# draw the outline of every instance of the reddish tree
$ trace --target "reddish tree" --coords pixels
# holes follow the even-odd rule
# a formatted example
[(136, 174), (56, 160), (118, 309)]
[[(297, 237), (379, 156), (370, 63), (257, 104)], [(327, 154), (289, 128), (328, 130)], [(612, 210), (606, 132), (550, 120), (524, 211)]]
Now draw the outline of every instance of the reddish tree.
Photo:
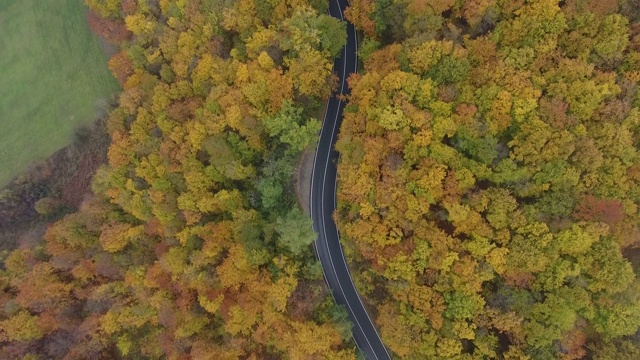
[(584, 349), (587, 337), (583, 331), (577, 329), (571, 331), (567, 334), (566, 334), (561, 343), (561, 347), (563, 352), (562, 359), (566, 360), (581, 359), (586, 355), (586, 350)]
[(599, 15), (606, 15), (615, 12), (618, 6), (618, 1), (586, 0), (570, 0), (566, 1), (565, 10), (567, 13), (573, 15), (588, 12)]
[(137, 2), (134, 0), (122, 0), (122, 7), (123, 11), (127, 14), (134, 14), (136, 11), (138, 7), (137, 6)]
[(637, 51), (640, 51), (640, 23), (635, 23), (630, 25), (629, 34), (630, 32), (630, 46), (629, 44), (630, 49)]
[(623, 220), (625, 216), (623, 209), (623, 205), (620, 200), (610, 199), (599, 199), (592, 195), (588, 194), (583, 196), (572, 214), (573, 218), (578, 221), (601, 221), (611, 226)]
[(114, 55), (109, 61), (109, 67), (112, 72), (120, 84), (123, 85), (131, 74), (133, 73), (133, 68), (132, 63), (128, 57), (125, 51), (121, 51)]
[(529, 288), (531, 284), (535, 281), (535, 276), (528, 272), (521, 271), (517, 270), (510, 270), (506, 272), (504, 276), (505, 282), (508, 286), (519, 288)]
[(326, 294), (319, 290), (317, 286), (310, 282), (306, 281), (298, 283), (298, 285), (287, 301), (287, 311), (293, 321), (303, 321), (311, 315), (314, 309)]
[(542, 119), (547, 123), (556, 129), (562, 129), (569, 128), (575, 124), (577, 120), (574, 118), (567, 115), (568, 104), (561, 99), (555, 98), (548, 100), (545, 98), (540, 99), (540, 114)]
[(117, 44), (128, 39), (133, 34), (126, 29), (124, 22), (117, 20), (103, 18), (91, 11), (88, 11), (87, 18), (88, 24), (92, 31), (109, 42), (115, 44)]

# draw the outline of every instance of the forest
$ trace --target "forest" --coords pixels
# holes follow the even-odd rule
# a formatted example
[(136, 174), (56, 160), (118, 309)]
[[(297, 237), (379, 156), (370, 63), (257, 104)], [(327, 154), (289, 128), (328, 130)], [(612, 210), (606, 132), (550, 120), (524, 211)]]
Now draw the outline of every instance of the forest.
[(340, 152), (337, 220), (356, 283), (375, 317), (385, 344), (400, 359), (640, 359), (640, 211), (640, 108), (640, 22), (638, 1), (556, 0), (352, 0), (346, 16), (364, 36), (359, 49), (361, 71), (349, 78), (350, 92), (337, 148)]
[(48, 228), (41, 241), (18, 243), (18, 248), (2, 255), (0, 309), (0, 359), (355, 359), (357, 355), (345, 310), (334, 304), (310, 245), (315, 238), (310, 221), (301, 211), (292, 190), (293, 173), (301, 151), (316, 141), (324, 104), (336, 82), (332, 70), (333, 59), (345, 43), (345, 25), (326, 14), (328, 4), (322, 0), (238, 0), (87, 0), (89, 27), (118, 48), (108, 65), (123, 89), (116, 106), (109, 114), (105, 125), (111, 140), (104, 165), (98, 168), (91, 183), (92, 192), (73, 213), (59, 207), (60, 200), (48, 196), (36, 202), (36, 212), (60, 219)]
[[(338, 144), (338, 209), (335, 216), (354, 280), (392, 355), (399, 359), (557, 359), (640, 360), (640, 91), (640, 1), (629, 0), (351, 0), (345, 16), (359, 29), (359, 72), (352, 74)], [(345, 24), (327, 15), (327, 0), (87, 0), (89, 28), (118, 49), (108, 65), (123, 90), (104, 123), (110, 144), (93, 130), (76, 149), (95, 148), (86, 161), (93, 175), (90, 194), (50, 194), (23, 180), (15, 192), (0, 192), (0, 227), (10, 223), (25, 205), (3, 213), (4, 203), (41, 193), (32, 210), (54, 221), (38, 241), (17, 241), (17, 248), (0, 255), (0, 359), (356, 359), (361, 357), (353, 341), (346, 309), (335, 304), (310, 245), (316, 237), (294, 194), (294, 173), (302, 152), (316, 142), (327, 97), (337, 85), (331, 64), (346, 42)], [(71, 200), (78, 204), (77, 211), (61, 205)], [(104, 147), (105, 164), (96, 165)], [(48, 165), (42, 173), (60, 171)]]

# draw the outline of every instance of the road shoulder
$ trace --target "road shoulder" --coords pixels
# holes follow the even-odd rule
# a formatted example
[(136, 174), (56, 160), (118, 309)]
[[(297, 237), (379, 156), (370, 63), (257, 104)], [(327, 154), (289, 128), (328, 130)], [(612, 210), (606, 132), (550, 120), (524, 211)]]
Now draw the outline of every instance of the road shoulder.
[(306, 148), (301, 155), (295, 174), (295, 189), (298, 202), (304, 213), (308, 216), (310, 216), (309, 208), (310, 198), (310, 191), (313, 166), (317, 143), (314, 144)]

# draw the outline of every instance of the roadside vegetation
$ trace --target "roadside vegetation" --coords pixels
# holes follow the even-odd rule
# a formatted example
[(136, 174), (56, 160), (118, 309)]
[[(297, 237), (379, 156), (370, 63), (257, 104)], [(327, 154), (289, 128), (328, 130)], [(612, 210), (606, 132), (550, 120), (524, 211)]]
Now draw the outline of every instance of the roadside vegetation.
[(79, 0), (1, 0), (0, 5), (0, 92), (0, 113), (2, 117), (2, 131), (0, 137), (0, 187), (4, 187), (14, 177), (27, 169), (32, 163), (43, 160), (70, 143), (77, 128), (92, 123), (97, 117), (97, 109), (105, 108), (110, 96), (118, 90), (118, 84), (107, 68), (108, 60), (96, 35), (91, 32), (86, 20), (87, 7)]
[(352, 0), (347, 15), (366, 37), (360, 45), (361, 73), (349, 79), (351, 90), (337, 147), (341, 154), (339, 166), (338, 221), (359, 288), (375, 313), (384, 343), (401, 359), (639, 359), (640, 291), (638, 254), (640, 243), (640, 154), (637, 147), (640, 140), (640, 37), (637, 2), (565, 0), (505, 1), (480, 0), (460, 1), (390, 1)]
[[(327, 1), (235, 1), (199, 0), (181, 1), (87, 0), (93, 12), (87, 18), (92, 29), (119, 47), (108, 65), (124, 89), (117, 106), (109, 115), (105, 125), (111, 140), (104, 165), (99, 168), (92, 182), (93, 195), (85, 197), (79, 211), (66, 215), (46, 230), (42, 240), (22, 242), (18, 249), (5, 255), (0, 276), (3, 291), (0, 297), (0, 359), (64, 359), (166, 358), (171, 359), (258, 359), (281, 358), (356, 359), (346, 312), (335, 305), (323, 282), (321, 268), (312, 251), (313, 233), (310, 220), (301, 213), (293, 192), (293, 173), (300, 151), (315, 140), (321, 121), (316, 118), (336, 82), (331, 70), (334, 57), (345, 43), (345, 25), (326, 15)], [(48, 195), (33, 204), (38, 214), (56, 213), (59, 199)]]

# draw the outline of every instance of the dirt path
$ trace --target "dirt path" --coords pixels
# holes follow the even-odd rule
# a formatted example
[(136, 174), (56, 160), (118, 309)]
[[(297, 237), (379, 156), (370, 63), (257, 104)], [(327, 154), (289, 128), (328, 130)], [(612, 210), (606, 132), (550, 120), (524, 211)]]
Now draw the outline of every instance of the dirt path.
[(300, 205), (304, 213), (310, 216), (309, 208), (311, 180), (316, 147), (316, 144), (315, 144), (306, 148), (301, 156), (295, 175), (296, 177), (296, 194)]

